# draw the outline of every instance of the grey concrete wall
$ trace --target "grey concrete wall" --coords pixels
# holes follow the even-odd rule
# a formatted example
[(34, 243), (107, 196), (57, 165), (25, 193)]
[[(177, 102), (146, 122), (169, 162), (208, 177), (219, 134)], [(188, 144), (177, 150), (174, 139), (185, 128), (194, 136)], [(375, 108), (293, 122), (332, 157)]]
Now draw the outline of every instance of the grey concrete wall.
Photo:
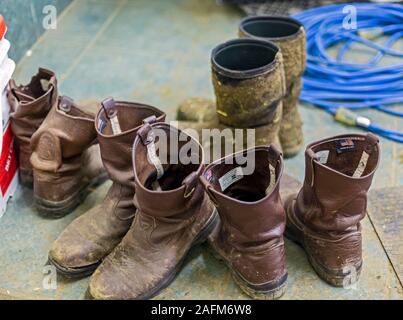
[(7, 38), (11, 43), (11, 48), (9, 54), (9, 56), (17, 62), (21, 59), (26, 52), (35, 42), (42, 33), (46, 31), (43, 26), (43, 20), (45, 16), (42, 9), (47, 5), (52, 5), (56, 7), (58, 15), (60, 14), (72, 0), (0, 0), (0, 13), (5, 19), (8, 27)]

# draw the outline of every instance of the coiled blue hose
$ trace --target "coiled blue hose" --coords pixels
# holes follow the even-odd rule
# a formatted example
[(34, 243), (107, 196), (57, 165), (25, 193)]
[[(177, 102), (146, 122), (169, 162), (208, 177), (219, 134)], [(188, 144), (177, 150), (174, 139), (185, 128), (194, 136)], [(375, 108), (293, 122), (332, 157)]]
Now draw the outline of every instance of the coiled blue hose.
[[(403, 117), (403, 112), (392, 104), (403, 106), (403, 63), (386, 66), (377, 64), (386, 55), (403, 58), (403, 53), (391, 48), (403, 35), (403, 5), (392, 4), (352, 3), (350, 4), (338, 4), (309, 9), (293, 16), (303, 24), (307, 33), (307, 68), (303, 78), (303, 87), (300, 98), (304, 102), (320, 107), (335, 116), (336, 120), (348, 125), (360, 127), (392, 140), (403, 143), (403, 132), (383, 128), (373, 123), (367, 118), (359, 116), (351, 110), (358, 110), (366, 108), (372, 108), (394, 116)], [(355, 41), (378, 51), (367, 63), (359, 64), (344, 61), (345, 55)], [(343, 9), (348, 5), (354, 6), (356, 10), (357, 29), (349, 29), (343, 24), (350, 13), (343, 13)], [(372, 39), (382, 35), (390, 36), (384, 44), (379, 44), (362, 35), (370, 35)], [(327, 49), (335, 45), (340, 46), (337, 57), (332, 57), (327, 53)]]

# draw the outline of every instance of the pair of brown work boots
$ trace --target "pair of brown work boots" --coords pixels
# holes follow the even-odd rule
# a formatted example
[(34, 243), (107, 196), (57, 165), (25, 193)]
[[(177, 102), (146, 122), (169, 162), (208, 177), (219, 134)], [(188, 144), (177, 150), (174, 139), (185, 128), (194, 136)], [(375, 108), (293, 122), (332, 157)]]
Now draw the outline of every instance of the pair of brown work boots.
[[(210, 100), (202, 98), (190, 98), (180, 104), (177, 115), (180, 128), (196, 130), (200, 137), (203, 129), (244, 129), (246, 138), (246, 129), (254, 129), (256, 145), (269, 144), (274, 143), (281, 149), (285, 157), (295, 156), (303, 146), (302, 122), (298, 109), (298, 100), (301, 90), (301, 77), (305, 69), (306, 61), (306, 36), (303, 26), (297, 21), (289, 17), (269, 16), (254, 16), (243, 19), (240, 24), (238, 34), (240, 38), (220, 44), (214, 48), (211, 55), (212, 78), (216, 99), (216, 104)], [(203, 141), (204, 147), (211, 145), (209, 141)], [(245, 149), (248, 141), (244, 141)]]
[(83, 200), (89, 188), (103, 181), (106, 177), (100, 158), (96, 132), (94, 126), (94, 118), (98, 108), (96, 103), (87, 103), (83, 106), (77, 106), (69, 97), (59, 96), (56, 77), (52, 71), (40, 68), (38, 72), (27, 85), (17, 85), (13, 79), (9, 84), (8, 100), (11, 108), (11, 124), (18, 152), (20, 181), (24, 186), (34, 188), (34, 197), (36, 206), (41, 213), (49, 217), (58, 218), (70, 212)]
[[(305, 153), (305, 178), (302, 188), (299, 182), (287, 176), (283, 176), (283, 157), (274, 145), (269, 147), (259, 146), (236, 154), (230, 155), (207, 166), (201, 179), (210, 198), (217, 208), (220, 218), (220, 223), (209, 238), (210, 243), (219, 258), (223, 259), (231, 270), (235, 281), (247, 294), (256, 299), (272, 299), (280, 297), (286, 290), (287, 278), (283, 234), (303, 246), (311, 264), (320, 277), (333, 286), (348, 286), (357, 281), (362, 267), (361, 231), (360, 222), (366, 214), (367, 194), (375, 171), (378, 165), (380, 153), (377, 136), (371, 135), (350, 134), (329, 138), (309, 144)], [(255, 164), (253, 170), (244, 165), (239, 165), (233, 160), (241, 156)]]

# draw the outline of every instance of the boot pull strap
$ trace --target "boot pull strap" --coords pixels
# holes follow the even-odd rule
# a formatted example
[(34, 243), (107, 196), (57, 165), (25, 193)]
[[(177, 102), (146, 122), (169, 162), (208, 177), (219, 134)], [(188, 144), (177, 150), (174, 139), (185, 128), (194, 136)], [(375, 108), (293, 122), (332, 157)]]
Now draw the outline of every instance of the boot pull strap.
[(122, 133), (122, 132), (117, 114), (118, 114), (115, 104), (114, 98), (110, 97), (101, 102), (101, 104), (104, 110), (106, 116), (110, 121), (110, 122), (112, 129), (113, 134), (118, 134)]
[(199, 178), (199, 179), (203, 186), (205, 190), (205, 191), (216, 208), (220, 207), (219, 206), (214, 194), (213, 193), (211, 190), (212, 188), (210, 184), (204, 176), (203, 173)]
[(319, 160), (315, 152), (310, 148), (309, 147), (306, 151), (307, 154), (310, 160), (311, 170), (311, 187), (315, 186), (314, 185), (314, 175), (315, 177), (314, 168), (314, 162)]
[(275, 144), (271, 144), (269, 147), (269, 161), (271, 160), (275, 163), (276, 163), (280, 162), (283, 155), (282, 153)]
[(366, 144), (364, 149), (368, 154), (372, 153), (372, 152), (374, 149), (379, 143), (379, 138), (375, 135), (371, 133), (368, 133), (366, 136)]
[(192, 172), (183, 180), (182, 185), (186, 186), (185, 187), (184, 196), (184, 198), (189, 198), (194, 192), (196, 188), (198, 181), (198, 176), (196, 172)]
[(157, 180), (161, 178), (164, 174), (164, 169), (159, 157), (158, 157), (156, 149), (155, 140), (155, 136), (151, 126), (149, 123), (145, 123), (138, 131), (137, 134), (139, 137), (143, 145), (146, 146), (147, 150), (147, 157), (150, 163), (155, 167), (157, 174)]
[(152, 124), (157, 122), (157, 117), (154, 115), (152, 115), (142, 120), (143, 124)]
[(64, 112), (69, 113), (71, 110), (71, 108), (74, 103), (73, 99), (67, 96), (63, 96), (60, 98), (59, 105), (59, 109)]
[(378, 145), (379, 141), (378, 137), (371, 133), (368, 133), (365, 140), (365, 146), (355, 171), (353, 174), (354, 179), (355, 178), (360, 178), (364, 173), (366, 169), (368, 162), (368, 160), (371, 154), (374, 150), (377, 145)]
[(110, 119), (116, 116), (117, 114), (117, 110), (115, 106), (115, 102), (113, 98), (111, 97), (109, 97), (101, 102), (101, 104), (105, 112), (107, 118)]
[(144, 123), (144, 125), (138, 130), (137, 134), (140, 138), (141, 141), (144, 146), (146, 146), (151, 143), (154, 142), (154, 135), (151, 133), (150, 135), (150, 131), (152, 131), (152, 128), (150, 124), (148, 123)]

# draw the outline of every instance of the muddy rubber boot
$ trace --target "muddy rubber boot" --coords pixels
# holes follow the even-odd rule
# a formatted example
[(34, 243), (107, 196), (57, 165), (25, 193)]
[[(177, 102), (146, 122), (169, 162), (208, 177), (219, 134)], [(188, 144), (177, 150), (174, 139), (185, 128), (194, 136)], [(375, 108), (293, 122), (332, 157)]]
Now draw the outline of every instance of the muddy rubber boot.
[(17, 85), (13, 79), (9, 83), (8, 101), (11, 109), (10, 116), (12, 129), (15, 139), (19, 162), (19, 175), (21, 184), (32, 188), (33, 184), (33, 178), (32, 167), (30, 161), (31, 152), (30, 141), (32, 136), (40, 126), (44, 120), (52, 106), (57, 102), (58, 95), (57, 88), (57, 81), (55, 75), (52, 71), (40, 68), (37, 74), (33, 76), (30, 82), (25, 85)]
[[(278, 138), (282, 115), (282, 100), (285, 94), (285, 80), (282, 55), (278, 47), (267, 41), (248, 39), (235, 39), (219, 45), (213, 49), (211, 58), (212, 64), (212, 79), (217, 102), (216, 117), (207, 111), (215, 106), (210, 100), (201, 98), (190, 98), (187, 103), (183, 103), (178, 111), (178, 117), (189, 121), (179, 121), (178, 126), (182, 129), (194, 129), (200, 133), (202, 129), (211, 129), (216, 128), (220, 130), (229, 129), (233, 131), (237, 129), (251, 129), (255, 130), (256, 141), (252, 146), (273, 143), (281, 147)], [(231, 150), (230, 152), (223, 152), (218, 158), (235, 152)], [(244, 143), (243, 149), (251, 146)], [(196, 122), (196, 118), (204, 120)], [(204, 148), (206, 141), (202, 141)]]
[(192, 138), (168, 124), (156, 123), (142, 128), (138, 133), (133, 148), (133, 161), (136, 190), (134, 201), (138, 211), (132, 226), (122, 241), (98, 268), (91, 278), (88, 292), (91, 297), (97, 299), (150, 299), (171, 283), (180, 270), (188, 251), (194, 246), (206, 240), (217, 221), (217, 215), (213, 206), (204, 191), (199, 179), (203, 169), (203, 151), (200, 145)]
[(58, 98), (58, 103), (54, 105), (41, 125), (32, 137), (31, 142), (31, 153), (30, 161), (33, 168), (34, 188), (34, 201), (39, 213), (50, 218), (59, 218), (71, 212), (87, 195), (88, 187), (96, 185), (105, 180), (106, 177), (96, 144), (96, 132), (94, 128), (94, 114), (82, 110), (69, 98), (64, 96)]
[[(101, 151), (102, 160), (109, 177), (113, 182), (103, 202), (76, 219), (65, 229), (53, 244), (49, 254), (49, 260), (56, 268), (59, 273), (70, 278), (77, 278), (86, 276), (91, 274), (101, 262), (115, 247), (119, 243), (130, 227), (136, 210), (132, 200), (134, 195), (134, 181), (131, 150), (134, 139), (138, 130), (145, 122), (164, 121), (166, 115), (156, 108), (141, 104), (126, 102), (120, 102), (107, 99), (102, 103), (104, 107), (99, 112), (95, 120), (96, 130)], [(116, 116), (120, 130), (116, 130)]]
[[(255, 299), (277, 299), (285, 292), (287, 283), (287, 274), (285, 266), (283, 233), (285, 228), (285, 213), (279, 194), (279, 182), (282, 176), (283, 166), (282, 154), (273, 146), (265, 147), (261, 146), (243, 151), (219, 160), (207, 166), (201, 179), (210, 198), (216, 206), (220, 217), (220, 223), (209, 237), (209, 242), (217, 257), (225, 262), (231, 271), (235, 281), (245, 293)], [(240, 166), (239, 156), (244, 160)]]
[(283, 117), (279, 134), (284, 156), (289, 157), (295, 156), (299, 152), (303, 145), (303, 139), (302, 122), (300, 114), (298, 110), (298, 102), (301, 89), (301, 77), (305, 70), (306, 64), (306, 36), (304, 28), (302, 24), (296, 20), (289, 17), (271, 16), (256, 16), (246, 17), (241, 21), (239, 29), (239, 36), (270, 41), (278, 46), (281, 50), (283, 57), (287, 91), (283, 103)]
[[(350, 285), (358, 280), (362, 266), (362, 245), (360, 221), (365, 217), (368, 191), (379, 162), (380, 154), (379, 142), (377, 137), (369, 133), (368, 135), (350, 134), (333, 137), (309, 144), (305, 153), (305, 179), (302, 188), (299, 193), (290, 196), (285, 202), (287, 217), (286, 236), (300, 244), (305, 250), (311, 264), (320, 277), (331, 285), (339, 287)], [(283, 188), (291, 184), (287, 183)]]

